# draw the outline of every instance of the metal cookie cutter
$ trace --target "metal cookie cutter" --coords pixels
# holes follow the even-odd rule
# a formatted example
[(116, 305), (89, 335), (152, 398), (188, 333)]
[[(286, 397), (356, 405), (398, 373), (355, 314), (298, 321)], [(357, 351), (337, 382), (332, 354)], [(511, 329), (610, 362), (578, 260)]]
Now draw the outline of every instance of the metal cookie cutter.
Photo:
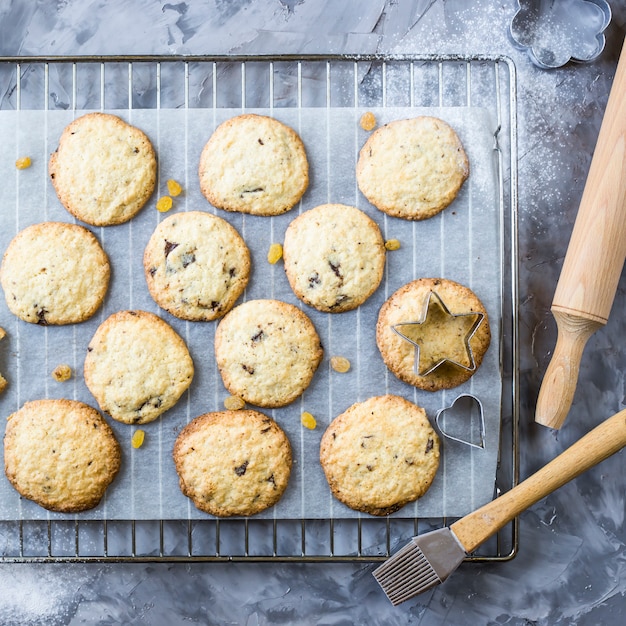
[(526, 50), (531, 62), (543, 69), (551, 69), (563, 66), (571, 60), (581, 62), (589, 62), (597, 58), (606, 46), (604, 33), (611, 20), (611, 10), (607, 0), (517, 0), (518, 8), (509, 27), (509, 35), (514, 45), (521, 50)]
[[(476, 365), (470, 341), (483, 320), (484, 316), (481, 312), (473, 312), (453, 314), (435, 291), (430, 291), (427, 297), (423, 312), (420, 320), (413, 322), (404, 322), (393, 325), (392, 330), (415, 347), (414, 372), (420, 376), (426, 376), (444, 363), (449, 363), (468, 371), (476, 371)], [(459, 337), (463, 344), (463, 349), (459, 350), (460, 358), (449, 354), (442, 354), (440, 349), (436, 345), (437, 336), (449, 329), (456, 331), (461, 330)]]
[[(478, 398), (469, 394), (460, 394), (450, 406), (441, 409), (437, 412), (435, 422), (440, 431), (446, 438), (473, 447), (481, 449), (485, 449), (485, 424), (482, 404)], [(441, 422), (443, 417), (450, 422), (445, 429)]]

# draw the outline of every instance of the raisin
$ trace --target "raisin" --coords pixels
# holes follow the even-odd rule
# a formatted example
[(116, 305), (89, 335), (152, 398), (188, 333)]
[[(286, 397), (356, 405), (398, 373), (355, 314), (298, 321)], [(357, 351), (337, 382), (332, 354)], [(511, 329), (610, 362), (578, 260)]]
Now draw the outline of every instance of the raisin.
[(145, 433), (142, 429), (137, 429), (134, 433), (132, 437), (131, 442), (132, 447), (136, 449), (142, 446), (145, 437)]
[(16, 160), (15, 163), (16, 168), (22, 170), (22, 169), (26, 169), (30, 167), (32, 163), (31, 158), (28, 156), (24, 156), (26, 157), (21, 157)]
[(347, 358), (339, 356), (333, 356), (330, 360), (330, 365), (333, 370), (340, 373), (345, 373), (349, 371), (351, 366), (350, 362)]
[(175, 197), (181, 194), (182, 188), (180, 184), (176, 180), (171, 179), (167, 180), (168, 195)]
[(58, 382), (64, 382), (68, 380), (72, 377), (72, 370), (70, 366), (66, 364), (60, 364), (53, 370), (52, 375), (53, 379)]
[(376, 125), (376, 119), (375, 115), (371, 112), (365, 112), (360, 119), (360, 125), (363, 130), (370, 131), (374, 129)]
[(279, 243), (272, 243), (269, 248), (268, 254), (267, 255), (267, 259), (270, 264), (274, 264), (278, 262), (282, 258), (283, 254), (283, 246)]
[(163, 196), (157, 201), (156, 205), (156, 209), (160, 212), (167, 212), (172, 208), (173, 204), (172, 198), (169, 196)]
[(301, 422), (304, 427), (311, 430), (315, 429), (317, 424), (314, 416), (310, 413), (305, 411), (301, 415)]
[(224, 407), (228, 410), (242, 410), (245, 406), (245, 401), (241, 398), (237, 396), (228, 396), (224, 401)]

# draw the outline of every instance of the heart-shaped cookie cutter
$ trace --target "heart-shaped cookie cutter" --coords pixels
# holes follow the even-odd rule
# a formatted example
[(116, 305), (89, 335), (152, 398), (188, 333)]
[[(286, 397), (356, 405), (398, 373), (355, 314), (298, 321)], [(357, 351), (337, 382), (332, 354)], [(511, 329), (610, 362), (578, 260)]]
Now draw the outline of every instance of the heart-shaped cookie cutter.
[[(453, 314), (435, 290), (431, 290), (427, 296), (423, 312), (419, 320), (411, 322), (401, 322), (392, 326), (392, 330), (402, 338), (412, 344), (415, 348), (414, 372), (420, 376), (426, 376), (446, 362), (468, 371), (475, 371), (477, 367), (471, 346), (471, 340), (484, 318), (484, 314), (480, 312), (468, 312)], [(437, 306), (446, 318), (457, 318), (474, 317), (473, 323), (463, 338), (468, 364), (445, 355), (431, 360), (426, 366), (421, 366), (422, 349), (419, 340), (411, 336), (411, 330), (415, 331), (417, 327), (422, 327), (428, 324), (429, 317), (431, 313), (431, 306)]]
[[(484, 449), (486, 436), (484, 415), (482, 403), (476, 396), (469, 394), (460, 394), (450, 405), (439, 410), (436, 415), (435, 422), (439, 430), (446, 438), (466, 445), (480, 449)], [(457, 435), (452, 434), (442, 426), (441, 422), (443, 417), (450, 417), (454, 426), (465, 425), (468, 430), (468, 434), (467, 438)], [(478, 444), (474, 441), (472, 436), (474, 430), (475, 420), (478, 420)]]

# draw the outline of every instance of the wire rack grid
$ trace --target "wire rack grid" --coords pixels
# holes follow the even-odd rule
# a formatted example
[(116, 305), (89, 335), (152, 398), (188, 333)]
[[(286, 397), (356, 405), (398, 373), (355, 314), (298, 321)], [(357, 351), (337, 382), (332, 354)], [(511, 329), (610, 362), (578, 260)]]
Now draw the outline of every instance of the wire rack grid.
[[(492, 142), (498, 179), (502, 275), (502, 332), (499, 343), (502, 384), (501, 438), (494, 498), (518, 483), (517, 208), (517, 143), (516, 76), (514, 63), (506, 57), (445, 55), (403, 55), (394, 57), (375, 55), (339, 55), (335, 56), (193, 56), (0, 58), (0, 110), (63, 110), (80, 111), (114, 109), (210, 109), (288, 108), (435, 107), (483, 107), (497, 120)], [(383, 560), (411, 536), (451, 523), (451, 518), (372, 518), (360, 515), (354, 519), (293, 519), (83, 520), (13, 520), (0, 522), (0, 562), (38, 562), (237, 561), (374, 562)], [(518, 551), (518, 531), (516, 519), (470, 556), (467, 561), (495, 561), (512, 559)]]

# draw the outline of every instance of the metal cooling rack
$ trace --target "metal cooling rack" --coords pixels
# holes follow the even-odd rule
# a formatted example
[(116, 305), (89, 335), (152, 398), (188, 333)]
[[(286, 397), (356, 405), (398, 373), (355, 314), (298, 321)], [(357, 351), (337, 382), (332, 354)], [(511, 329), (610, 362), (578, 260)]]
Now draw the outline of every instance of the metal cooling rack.
[[(392, 107), (453, 106), (486, 108), (497, 122), (493, 145), (498, 179), (503, 265), (501, 359), (503, 391), (501, 442), (494, 498), (518, 483), (518, 316), (516, 71), (512, 60), (502, 56), (339, 55), (335, 56), (214, 56), (0, 57), (0, 110), (70, 110), (253, 107)], [(452, 519), (409, 519), (360, 517), (356, 519), (300, 520), (216, 520), (94, 521), (90, 520), (0, 521), (0, 562), (259, 561), (361, 561), (372, 562), (384, 560), (413, 535), (452, 523)], [(518, 551), (518, 520), (513, 521), (467, 559), (471, 561), (499, 561), (512, 559)]]

